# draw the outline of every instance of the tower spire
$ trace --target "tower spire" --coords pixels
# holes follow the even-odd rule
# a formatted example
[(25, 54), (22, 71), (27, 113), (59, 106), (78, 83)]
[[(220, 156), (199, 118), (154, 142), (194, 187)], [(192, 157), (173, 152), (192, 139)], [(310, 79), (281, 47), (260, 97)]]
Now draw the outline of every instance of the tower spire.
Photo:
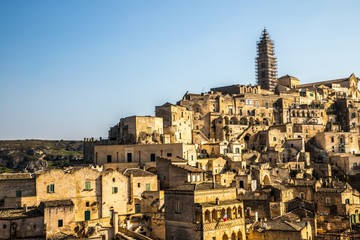
[(273, 90), (275, 89), (277, 82), (277, 60), (275, 56), (274, 49), (274, 44), (269, 35), (265, 27), (264, 26), (260, 39), (257, 43), (257, 48), (256, 69), (257, 83), (262, 89)]

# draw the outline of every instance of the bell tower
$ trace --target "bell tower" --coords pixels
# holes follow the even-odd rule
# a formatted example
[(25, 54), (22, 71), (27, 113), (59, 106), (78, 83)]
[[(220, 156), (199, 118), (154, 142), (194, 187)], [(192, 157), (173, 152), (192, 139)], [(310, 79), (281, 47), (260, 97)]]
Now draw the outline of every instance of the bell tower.
[(274, 91), (277, 84), (277, 60), (275, 56), (274, 48), (274, 44), (269, 35), (265, 27), (260, 37), (260, 39), (257, 43), (256, 71), (257, 80), (257, 84), (263, 89)]

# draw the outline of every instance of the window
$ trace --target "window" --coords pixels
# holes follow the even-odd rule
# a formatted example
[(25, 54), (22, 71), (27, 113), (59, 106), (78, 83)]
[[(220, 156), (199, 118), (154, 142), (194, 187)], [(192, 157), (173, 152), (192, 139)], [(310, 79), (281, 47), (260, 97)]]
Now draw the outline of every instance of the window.
[(167, 157), (172, 157), (172, 153), (167, 153)]
[(137, 213), (141, 212), (140, 204), (135, 204), (135, 213)]
[(141, 186), (140, 182), (139, 184), (138, 182), (138, 188), (142, 187)]
[(47, 193), (54, 193), (55, 191), (55, 185), (53, 184), (49, 184), (47, 187)]
[(239, 148), (235, 148), (235, 153), (238, 154), (240, 153), (240, 149)]
[(91, 190), (91, 182), (90, 181), (86, 181), (85, 184), (85, 190)]
[(244, 188), (244, 181), (240, 181), (239, 183), (239, 187), (242, 188)]
[(350, 204), (350, 200), (349, 199), (345, 199), (345, 204)]
[(114, 194), (118, 193), (118, 188), (116, 187), (112, 187), (112, 193)]
[(60, 219), (58, 221), (58, 227), (63, 227), (63, 221), (64, 220)]
[(306, 198), (305, 197), (305, 196), (304, 192), (300, 192), (300, 196), (298, 196), (302, 199)]
[(154, 162), (156, 158), (156, 157), (155, 153), (151, 153), (153, 154), (150, 154), (150, 161), (153, 161)]
[(16, 197), (21, 197), (22, 195), (22, 191), (21, 190), (17, 190), (16, 193)]
[(90, 220), (91, 216), (90, 218), (90, 211), (88, 210), (84, 212), (84, 217), (85, 221), (86, 221)]
[(150, 191), (151, 188), (149, 183), (147, 183), (146, 186), (146, 191)]
[(90, 206), (90, 202), (88, 201), (86, 201), (86, 207), (89, 207)]
[(37, 227), (35, 223), (33, 226), (34, 231), (35, 230), (36, 230)]
[(3, 224), (3, 229), (6, 229), (7, 227), (7, 225), (5, 224)]
[(107, 155), (107, 163), (111, 163), (112, 161), (112, 156), (111, 155)]
[(152, 128), (151, 127), (147, 127), (147, 133), (150, 134), (152, 133)]
[(334, 137), (331, 137), (331, 141), (333, 144), (334, 141)]
[(330, 198), (326, 198), (325, 200), (326, 206), (329, 206), (331, 202), (330, 203)]
[(180, 213), (180, 202), (178, 201), (176, 201), (175, 206), (175, 213)]
[(132, 162), (132, 153), (127, 153), (127, 162)]

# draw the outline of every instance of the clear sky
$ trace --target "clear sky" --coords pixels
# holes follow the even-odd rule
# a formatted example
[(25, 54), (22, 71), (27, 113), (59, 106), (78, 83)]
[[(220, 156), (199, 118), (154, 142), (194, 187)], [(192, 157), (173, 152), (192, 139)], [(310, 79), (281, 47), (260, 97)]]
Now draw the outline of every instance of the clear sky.
[(82, 139), (86, 137), (107, 137), (107, 130), (122, 118), (133, 115), (154, 115), (155, 106), (168, 102), (175, 103), (182, 98), (186, 91), (199, 93), (215, 87), (233, 84), (255, 84), (255, 72), (256, 43), (265, 26), (275, 43), (275, 52), (278, 59), (278, 76), (288, 74), (298, 77), (302, 83), (348, 77), (352, 72), (360, 76), (360, 1), (317, 0), (299, 1), (253, 1), (185, 0), (157, 1), (147, 0), (121, 1), (65, 0), (61, 1), (19, 0), (1, 0), (0, 5), (0, 139)]

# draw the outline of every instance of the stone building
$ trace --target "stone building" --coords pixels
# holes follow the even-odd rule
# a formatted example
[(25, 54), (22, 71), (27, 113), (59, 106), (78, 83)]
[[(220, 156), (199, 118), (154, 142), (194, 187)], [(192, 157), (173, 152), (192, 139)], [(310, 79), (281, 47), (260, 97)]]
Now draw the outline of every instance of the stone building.
[(120, 122), (109, 130), (109, 140), (116, 143), (126, 144), (147, 143), (161, 143), (160, 137), (163, 133), (163, 119), (161, 118), (150, 116), (133, 116), (120, 119)]
[(242, 202), (236, 199), (236, 189), (224, 187), (214, 183), (203, 183), (192, 184), (188, 183), (173, 189), (165, 190), (165, 211), (166, 239), (240, 239), (246, 239), (245, 234), (245, 222), (243, 206)]
[(167, 103), (163, 104), (165, 105), (155, 107), (155, 113), (156, 117), (162, 118), (164, 126), (164, 134), (170, 135), (170, 143), (185, 143), (192, 144), (193, 116), (193, 112), (188, 110), (184, 107)]
[(325, 151), (329, 153), (331, 152), (334, 153), (350, 153), (355, 154), (359, 153), (359, 151), (358, 134), (350, 132), (340, 132), (331, 131), (327, 132), (320, 132), (315, 135), (314, 140), (315, 144), (320, 148)]
[(36, 239), (45, 237), (44, 226), (44, 216), (42, 212), (35, 208), (28, 208), (25, 206), (24, 208), (20, 208), (0, 209), (0, 239), (12, 239), (31, 238)]
[(176, 157), (159, 157), (157, 164), (157, 174), (159, 178), (160, 184), (160, 189), (167, 189), (172, 188), (183, 185), (184, 183), (189, 182), (193, 183), (196, 182), (201, 182), (205, 180), (206, 176), (204, 170), (200, 168), (194, 167), (188, 164), (186, 160)]
[(295, 240), (299, 239), (306, 240), (311, 240), (315, 238), (313, 238), (311, 224), (307, 221), (290, 221), (274, 220), (263, 222), (257, 222), (252, 225), (249, 230), (248, 239), (264, 240), (269, 239), (290, 239)]
[(98, 145), (94, 147), (95, 159), (94, 159), (96, 164), (101, 165), (107, 163), (138, 163), (139, 166), (143, 167), (147, 163), (152, 162), (156, 162), (157, 157), (180, 157), (186, 159), (190, 165), (195, 165), (197, 157), (197, 153), (195, 147), (196, 146), (192, 144), (176, 143), (170, 144), (151, 144), (117, 145)]
[(0, 175), (0, 208), (20, 208), (25, 205), (30, 206), (36, 205), (36, 182), (34, 174), (26, 173), (19, 173), (9, 174), (5, 173)]
[(122, 174), (129, 178), (129, 203), (132, 207), (132, 210), (128, 209), (127, 213), (138, 213), (142, 212), (142, 208), (143, 204), (142, 202), (143, 198), (143, 194), (146, 192), (156, 192), (159, 190), (158, 181), (157, 175), (137, 168), (128, 168)]

